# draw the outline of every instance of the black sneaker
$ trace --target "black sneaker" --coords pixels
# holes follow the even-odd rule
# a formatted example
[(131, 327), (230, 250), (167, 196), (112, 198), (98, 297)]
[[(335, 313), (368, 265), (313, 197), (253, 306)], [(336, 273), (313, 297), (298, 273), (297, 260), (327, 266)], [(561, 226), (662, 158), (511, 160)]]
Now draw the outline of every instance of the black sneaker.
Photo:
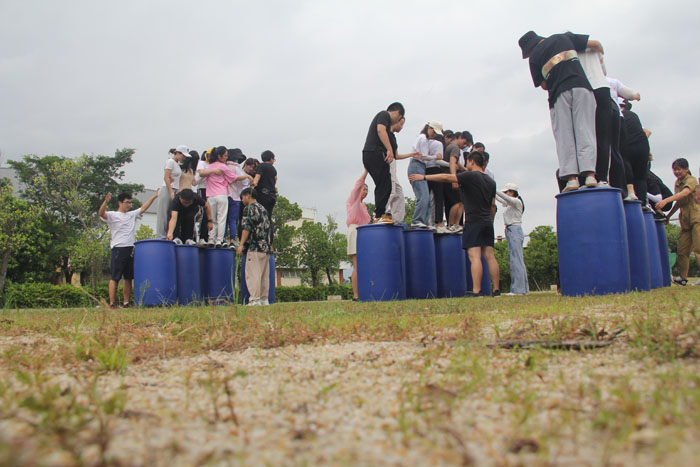
[(681, 286), (686, 286), (688, 281), (686, 279), (679, 277), (677, 278), (673, 278), (673, 283), (674, 283)]
[(468, 291), (465, 296), (465, 297), (470, 298), (478, 298), (483, 297), (479, 294), (481, 293), (475, 293), (471, 291)]
[(110, 304), (109, 307), (111, 309), (118, 309), (119, 307), (115, 304)]
[(492, 294), (492, 297), (500, 297), (501, 295), (501, 294), (500, 290), (494, 290)]

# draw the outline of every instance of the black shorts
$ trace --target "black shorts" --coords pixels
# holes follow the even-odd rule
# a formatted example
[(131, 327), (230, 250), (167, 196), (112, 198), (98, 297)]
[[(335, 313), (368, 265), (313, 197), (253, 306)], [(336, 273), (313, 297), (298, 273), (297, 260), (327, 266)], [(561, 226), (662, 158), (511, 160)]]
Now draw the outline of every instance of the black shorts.
[(462, 243), (462, 248), (466, 250), (475, 247), (494, 247), (494, 232), (493, 223), (476, 224), (466, 223), (463, 228)]
[(130, 247), (115, 247), (111, 249), (110, 267), (111, 279), (117, 281), (119, 281), (122, 277), (126, 280), (133, 280), (134, 274), (134, 246)]

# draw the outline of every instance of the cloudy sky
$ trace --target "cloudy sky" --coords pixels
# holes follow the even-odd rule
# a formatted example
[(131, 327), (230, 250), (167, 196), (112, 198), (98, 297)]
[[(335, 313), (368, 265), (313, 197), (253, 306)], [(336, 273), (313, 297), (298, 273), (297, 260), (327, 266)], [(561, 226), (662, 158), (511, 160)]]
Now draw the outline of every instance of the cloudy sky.
[[(154, 188), (160, 184), (167, 150), (182, 143), (197, 151), (216, 145), (242, 148), (246, 155), (258, 157), (265, 148), (276, 152), (280, 194), (305, 207), (317, 208), (320, 216), (333, 215), (344, 227), (346, 195), (362, 171), (361, 150), (373, 114), (397, 100), (405, 104), (407, 123), (399, 138), (399, 152), (408, 152), (425, 121), (436, 119), (452, 130), (468, 130), (488, 147), (499, 187), (508, 182), (518, 183), (527, 206), (523, 222), (526, 233), (539, 224), (554, 225), (557, 164), (545, 92), (532, 86), (526, 61), (522, 60), (516, 40), (530, 28), (543, 36), (568, 30), (588, 34), (604, 43), (608, 73), (641, 92), (642, 101), (634, 106), (645, 127), (651, 129), (655, 171), (672, 187), (671, 160), (682, 155), (697, 170), (700, 150), (693, 136), (700, 126), (700, 71), (700, 3), (689, 0), (600, 2), (528, 2), (302, 1), (73, 1), (0, 0), (0, 163), (29, 154), (46, 155), (112, 154), (116, 148), (135, 147), (135, 161), (126, 169), (128, 180)], [(412, 194), (406, 175), (407, 161), (401, 161), (398, 168), (405, 192)], [(497, 215), (496, 230), (502, 232), (502, 217)]]

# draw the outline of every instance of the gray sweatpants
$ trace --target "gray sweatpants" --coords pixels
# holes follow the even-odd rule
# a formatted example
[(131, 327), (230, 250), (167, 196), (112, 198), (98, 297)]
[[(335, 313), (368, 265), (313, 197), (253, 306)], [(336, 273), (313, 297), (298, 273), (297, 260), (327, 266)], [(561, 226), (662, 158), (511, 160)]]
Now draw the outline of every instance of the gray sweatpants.
[[(168, 226), (170, 218), (172, 200), (171, 199), (167, 187), (161, 186), (158, 197), (156, 201), (157, 205), (156, 232), (156, 237), (160, 239), (165, 239), (167, 234)], [(173, 193), (178, 190), (173, 189)]]
[(510, 293), (525, 294), (529, 293), (529, 286), (526, 268), (524, 263), (523, 250), (524, 234), (520, 225), (510, 225), (506, 227), (506, 236), (508, 243), (509, 261), (511, 281)]
[(559, 163), (559, 177), (564, 178), (571, 175), (578, 175), (583, 172), (595, 172), (597, 152), (595, 129), (595, 116), (596, 104), (593, 92), (584, 88), (574, 88), (563, 92), (558, 96), (553, 108), (550, 109), (550, 113), (553, 131)]

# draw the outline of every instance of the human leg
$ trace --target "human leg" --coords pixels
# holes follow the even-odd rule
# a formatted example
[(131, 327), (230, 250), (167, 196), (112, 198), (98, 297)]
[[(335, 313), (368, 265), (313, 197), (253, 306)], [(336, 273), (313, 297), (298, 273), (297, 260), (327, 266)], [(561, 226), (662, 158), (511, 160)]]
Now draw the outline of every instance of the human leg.
[(595, 117), (596, 157), (596, 177), (598, 181), (608, 181), (608, 175), (611, 159), (610, 141), (611, 137), (611, 118), (612, 102), (610, 96), (610, 88), (605, 87), (594, 90), (595, 104), (596, 102)]
[(217, 195), (208, 198), (212, 213), (213, 228), (210, 234), (210, 241), (212, 241), (216, 244), (221, 244), (223, 240), (226, 222), (226, 217), (228, 206), (227, 195)]
[(579, 175), (579, 169), (576, 154), (576, 144), (574, 136), (572, 108), (573, 96), (571, 89), (560, 94), (555, 102), (554, 106), (550, 110), (550, 115), (558, 160), (560, 177), (573, 180)]
[(109, 305), (112, 306), (116, 306), (116, 297), (118, 286), (118, 280), (114, 280), (112, 278), (109, 282)]
[(374, 192), (375, 198), (375, 218), (379, 218), (386, 213), (386, 207), (391, 191), (391, 178), (389, 166), (384, 159), (384, 154), (380, 151), (363, 151), (363, 165), (364, 165), (375, 184), (375, 188)]
[[(444, 191), (443, 186), (446, 184), (439, 182), (428, 182), (428, 187), (434, 204), (431, 204), (431, 208), (433, 215), (434, 226), (443, 226), (444, 195)], [(426, 175), (443, 173), (439, 167), (428, 167), (426, 170)]]
[[(416, 197), (416, 204), (412, 220), (412, 224), (418, 224), (429, 225), (430, 221), (430, 202), (428, 186), (427, 182), (424, 179), (419, 181), (412, 181), (410, 182)], [(414, 174), (425, 175), (425, 165), (421, 162), (413, 158), (409, 164), (408, 171), (409, 175)]]
[[(249, 293), (249, 302), (256, 302), (261, 300), (262, 288), (262, 275), (266, 254), (264, 253), (253, 251), (248, 251), (246, 255), (246, 264), (245, 275), (246, 283)], [(267, 259), (268, 263), (269, 265), (269, 259)]]
[(493, 292), (500, 291), (500, 268), (494, 254), (493, 246), (482, 246), (481, 249), (481, 255), (487, 263), (491, 281)]
[(526, 268), (524, 263), (523, 250), (523, 245), (524, 237), (522, 229), (519, 225), (512, 225), (507, 227), (506, 232), (506, 237), (508, 242), (509, 260), (511, 283), (510, 293), (525, 294), (529, 293), (529, 287)]
[(481, 290), (481, 282), (483, 271), (482, 272), (481, 251), (481, 247), (477, 246), (468, 249), (467, 254), (470, 261), (471, 266), (470, 270), (472, 278), (472, 283), (473, 285), (472, 292), (476, 295), (480, 294)]
[(269, 304), (268, 300), (269, 292), (269, 280), (270, 270), (269, 272), (270, 254), (268, 253), (263, 253), (263, 258), (261, 266), (261, 277), (260, 298), (265, 304)]
[(610, 100), (610, 137), (611, 145), (609, 179), (610, 185), (616, 188), (623, 190), (623, 198), (627, 196), (627, 192), (625, 168), (624, 162), (620, 153), (620, 124), (619, 111), (616, 105)]
[(133, 280), (129, 279), (125, 279), (124, 281), (123, 288), (123, 302), (124, 304), (128, 304), (130, 303), (132, 288)]
[(241, 201), (234, 200), (229, 197), (228, 200), (227, 225), (227, 231), (230, 235), (230, 240), (232, 243), (237, 236), (237, 226)]
[(596, 132), (596, 101), (593, 92), (584, 88), (575, 88), (571, 90), (573, 99), (572, 104), (572, 113), (574, 137), (576, 152), (576, 157), (580, 174), (594, 175), (596, 168), (597, 151)]
[(157, 238), (165, 239), (167, 235), (170, 207), (171, 201), (168, 189), (162, 186), (158, 194), (157, 203), (156, 234)]
[[(201, 240), (208, 241), (209, 236), (208, 225), (208, 219), (206, 209), (203, 208), (201, 218), (199, 229), (199, 239)], [(201, 188), (198, 190), (199, 194), (203, 199), (207, 200), (206, 194), (206, 190)]]
[(681, 279), (687, 279), (689, 270), (689, 255), (692, 247), (693, 235), (692, 228), (686, 230), (682, 228), (680, 232), (677, 247), (677, 262), (679, 269), (679, 274)]
[(628, 146), (631, 167), (633, 174), (633, 180), (634, 190), (638, 199), (642, 201), (644, 207), (647, 203), (647, 183), (648, 175), (649, 153), (649, 146), (648, 141), (641, 141)]

